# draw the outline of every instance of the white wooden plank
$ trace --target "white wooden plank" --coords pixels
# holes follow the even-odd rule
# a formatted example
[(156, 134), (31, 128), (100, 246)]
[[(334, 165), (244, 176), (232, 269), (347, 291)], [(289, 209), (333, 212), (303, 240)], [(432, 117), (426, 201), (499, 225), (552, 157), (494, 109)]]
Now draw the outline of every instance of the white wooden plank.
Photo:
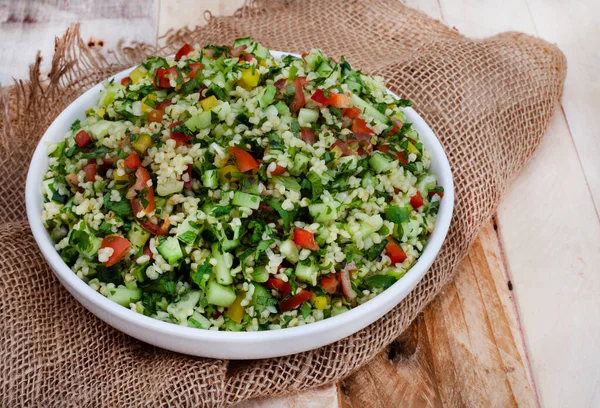
[[(597, 314), (600, 309), (600, 278), (597, 273), (600, 256), (600, 225), (569, 129), (560, 110), (553, 119), (552, 125), (538, 153), (517, 180), (503, 200), (498, 216), (501, 235), (532, 364), (533, 371), (542, 403), (547, 406), (598, 406), (600, 400), (599, 381), (600, 354), (597, 347), (600, 331)], [(446, 22), (457, 27), (464, 34), (475, 37), (485, 37), (501, 31), (516, 30), (537, 35), (538, 12), (531, 13), (525, 0), (477, 2), (473, 0), (441, 0), (442, 13)], [(585, 104), (591, 102), (584, 96), (592, 94), (595, 85), (591, 85), (587, 93), (579, 93), (577, 85), (564, 96), (563, 104), (575, 107), (582, 96)], [(561, 23), (563, 34), (572, 33), (575, 24), (565, 24), (564, 13), (553, 23), (543, 18), (549, 33)], [(587, 122), (574, 118), (577, 125), (570, 124), (573, 132), (583, 125), (595, 133), (588, 117)], [(594, 153), (595, 145), (583, 136), (580, 143)], [(577, 5), (589, 13), (594, 1), (588, 0)], [(539, 8), (553, 14), (547, 2), (539, 2)], [(569, 40), (562, 46), (567, 55), (571, 54)], [(545, 34), (541, 37), (557, 41), (557, 37), (549, 38)], [(597, 160), (586, 167), (598, 166)], [(598, 167), (591, 172), (599, 173)]]
[(281, 397), (248, 400), (235, 405), (234, 408), (339, 408), (338, 393), (336, 385), (329, 385), (322, 387), (316, 388), (299, 393)]
[(230, 15), (245, 4), (245, 0), (160, 0), (160, 8), (158, 30), (162, 35), (170, 29), (178, 29), (187, 26), (191, 28), (206, 24), (205, 11), (209, 11), (213, 16), (224, 15)]
[(568, 68), (563, 100), (563, 107), (585, 176), (594, 199), (596, 212), (600, 214), (600, 139), (598, 135), (600, 127), (600, 51), (600, 26), (597, 21), (600, 16), (600, 1), (595, 0), (575, 1), (554, 1), (526, 0), (531, 11), (531, 15), (540, 36), (558, 45), (567, 56)]
[(124, 38), (130, 41), (142, 41), (152, 43), (156, 41), (157, 12), (158, 2), (141, 0), (100, 2), (95, 1), (75, 2), (39, 2), (28, 0), (19, 2), (11, 2), (0, 5), (0, 38), (0, 54), (3, 58), (0, 62), (0, 84), (6, 84), (11, 77), (23, 79), (29, 76), (28, 66), (35, 58), (37, 50), (41, 50), (44, 61), (42, 65), (42, 71), (47, 73), (54, 49), (54, 38), (63, 34), (68, 27), (75, 22), (82, 22), (81, 30), (83, 39), (90, 42), (93, 47), (100, 49), (114, 48), (119, 40)]

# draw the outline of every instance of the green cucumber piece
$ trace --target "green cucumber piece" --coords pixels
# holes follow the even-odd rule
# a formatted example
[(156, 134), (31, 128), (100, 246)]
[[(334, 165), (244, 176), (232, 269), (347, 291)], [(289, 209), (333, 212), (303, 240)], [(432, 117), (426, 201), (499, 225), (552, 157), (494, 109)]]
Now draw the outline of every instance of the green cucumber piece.
[(169, 304), (167, 310), (171, 316), (175, 318), (179, 323), (183, 324), (187, 323), (187, 318), (194, 313), (193, 307), (194, 308), (200, 300), (202, 295), (200, 291), (190, 291), (182, 296), (178, 302)]
[(377, 173), (383, 173), (389, 171), (393, 166), (393, 159), (386, 154), (377, 152), (373, 154), (369, 159), (369, 164), (372, 169)]
[(232, 256), (230, 254), (226, 255), (219, 248), (219, 244), (213, 243), (211, 247), (212, 252), (211, 256), (216, 260), (216, 265), (213, 266), (212, 270), (217, 282), (222, 285), (230, 285), (234, 282), (230, 272), (231, 262), (228, 262), (229, 259), (225, 259), (227, 255), (228, 258)]
[(297, 264), (295, 271), (296, 278), (302, 281), (313, 285), (313, 286), (317, 285), (318, 270), (317, 266), (311, 263), (310, 265)]
[(310, 162), (310, 157), (302, 153), (295, 154), (293, 165), (287, 170), (294, 176), (298, 176), (306, 172), (308, 165)]
[(317, 120), (319, 116), (319, 112), (312, 109), (302, 108), (299, 110), (298, 117), (298, 121), (300, 126), (303, 127), (308, 127)]
[(247, 207), (253, 209), (258, 209), (261, 201), (260, 196), (253, 194), (246, 193), (239, 191), (235, 191), (234, 196), (232, 200), (232, 204), (238, 206), (243, 207)]
[(259, 284), (254, 284), (254, 292), (252, 298), (252, 304), (257, 314), (259, 315), (265, 310), (267, 306), (276, 305), (277, 303), (276, 299), (272, 296), (271, 292), (263, 286)]
[(338, 210), (342, 204), (336, 201), (332, 201), (326, 204), (324, 203), (313, 203), (308, 206), (309, 212), (313, 218), (315, 222), (322, 223), (331, 222), (336, 220), (338, 216)]
[(218, 171), (217, 169), (213, 169), (211, 170), (207, 170), (202, 174), (201, 178), (203, 186), (210, 189), (214, 189), (218, 187), (219, 178)]
[(128, 234), (128, 238), (131, 243), (139, 248), (143, 247), (147, 241), (150, 237), (150, 232), (146, 230), (142, 227), (135, 221), (131, 223), (131, 228)]
[(142, 296), (142, 290), (139, 288), (128, 288), (122, 285), (115, 288), (108, 291), (107, 298), (123, 306), (128, 307), (130, 303), (136, 302), (140, 300)]
[(281, 117), (290, 113), (290, 110), (288, 106), (284, 102), (280, 100), (274, 105), (278, 112)]
[(211, 111), (204, 111), (197, 115), (194, 115), (184, 122), (185, 126), (192, 131), (196, 131), (207, 128), (211, 126)]
[(252, 273), (252, 278), (255, 282), (262, 283), (266, 282), (269, 278), (269, 274), (267, 270), (264, 266), (257, 266)]
[(165, 260), (171, 265), (176, 264), (179, 260), (183, 258), (183, 253), (180, 246), (179, 241), (176, 237), (171, 236), (166, 238), (157, 248), (158, 251)]
[(223, 307), (227, 307), (231, 305), (236, 299), (236, 294), (233, 288), (229, 286), (223, 286), (212, 280), (210, 280), (207, 285), (206, 290), (206, 301), (210, 304)]
[(205, 330), (209, 328), (211, 324), (209, 319), (208, 319), (204, 316), (198, 312), (194, 311), (192, 315), (187, 321), (187, 326), (196, 328), (205, 329)]
[(295, 243), (291, 240), (285, 240), (280, 245), (280, 254), (284, 256), (287, 260), (293, 263), (297, 263), (299, 260), (299, 250)]
[(432, 173), (424, 173), (418, 177), (418, 182), (417, 180), (416, 188), (419, 190), (423, 197), (427, 197), (428, 193), (436, 187), (437, 183), (437, 176)]
[(355, 94), (353, 92), (351, 95), (351, 105), (360, 109), (366, 116), (377, 120), (382, 123), (386, 124), (390, 123), (390, 120), (369, 103), (365, 101)]
[(282, 176), (276, 176), (271, 179), (273, 182), (282, 184), (287, 190), (292, 191), (299, 192), (301, 191), (301, 187), (294, 177)]
[(258, 97), (258, 100), (260, 105), (263, 109), (270, 105), (273, 101), (275, 97), (277, 92), (277, 88), (274, 86), (270, 84), (266, 85), (266, 86)]
[(252, 41), (250, 37), (245, 37), (243, 38), (239, 38), (234, 41), (233, 48), (236, 48), (242, 45), (245, 45), (250, 46), (252, 43)]
[[(186, 245), (192, 245), (195, 243), (197, 238), (201, 231), (195, 226), (196, 218), (192, 216), (185, 220), (177, 226), (177, 233), (176, 237), (182, 242)], [(194, 223), (194, 225), (191, 224)]]

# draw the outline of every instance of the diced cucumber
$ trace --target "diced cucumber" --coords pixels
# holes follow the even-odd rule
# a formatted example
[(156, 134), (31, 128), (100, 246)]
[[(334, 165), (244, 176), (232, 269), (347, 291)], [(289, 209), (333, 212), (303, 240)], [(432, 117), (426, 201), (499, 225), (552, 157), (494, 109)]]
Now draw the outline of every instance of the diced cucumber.
[(258, 100), (260, 105), (263, 109), (270, 105), (273, 101), (275, 97), (277, 92), (277, 88), (274, 85), (268, 84), (258, 96)]
[(281, 116), (288, 114), (289, 114), (290, 111), (288, 106), (284, 102), (280, 100), (274, 105), (278, 112)]
[(229, 252), (236, 248), (240, 246), (240, 242), (238, 239), (234, 239), (230, 240), (226, 239), (221, 242), (222, 247), (224, 252)]
[(353, 238), (354, 242), (359, 241), (357, 240), (362, 240), (367, 237), (376, 232), (383, 226), (383, 220), (379, 214), (376, 214), (361, 222), (360, 224), (361, 226), (359, 230), (354, 233)]
[(312, 109), (302, 108), (299, 110), (298, 117), (298, 121), (300, 126), (303, 127), (308, 127), (317, 120), (319, 116), (319, 112)]
[(100, 248), (102, 240), (94, 235), (92, 231), (88, 228), (86, 224), (82, 221), (77, 229), (70, 230), (69, 244), (77, 249), (79, 253), (91, 261), (97, 257), (97, 253)]
[(332, 317), (346, 312), (349, 310), (346, 306), (342, 306), (336, 307), (338, 306), (332, 306), (331, 311), (331, 315)]
[(318, 74), (322, 77), (328, 77), (333, 71), (333, 69), (329, 63), (325, 60), (323, 60), (319, 65), (315, 72)]
[(372, 169), (377, 173), (383, 173), (389, 171), (393, 166), (393, 159), (386, 154), (377, 152), (371, 155), (369, 159), (369, 164)]
[(437, 184), (437, 178), (436, 174), (430, 173), (424, 173), (418, 177), (418, 182), (417, 180), (416, 188), (419, 190), (423, 197), (427, 196), (429, 192), (435, 188)]
[(183, 253), (180, 246), (179, 241), (176, 237), (171, 236), (166, 238), (157, 248), (158, 251), (167, 262), (171, 265), (176, 264), (179, 260), (183, 258)]
[(250, 46), (252, 43), (252, 41), (250, 37), (245, 37), (243, 38), (239, 38), (234, 41), (233, 48), (236, 48), (242, 45), (245, 45)]
[(300, 184), (298, 183), (294, 177), (280, 176), (279, 176), (271, 178), (273, 182), (282, 184), (287, 190), (291, 191), (300, 192), (301, 188)]
[(243, 325), (234, 321), (234, 320), (229, 319), (225, 321), (224, 327), (227, 331), (234, 332), (238, 332), (242, 330), (243, 329)]
[(284, 256), (287, 260), (293, 263), (297, 263), (299, 260), (299, 250), (295, 243), (291, 240), (285, 240), (280, 245), (280, 254)]
[(254, 55), (258, 58), (261, 59), (265, 59), (271, 56), (270, 51), (265, 47), (257, 43), (252, 43), (252, 45), (247, 48), (246, 51), (253, 54)]
[(104, 107), (108, 105), (113, 102), (117, 93), (122, 89), (126, 88), (117, 82), (113, 82), (112, 84), (108, 84), (101, 92), (99, 103), (100, 106)]
[(296, 265), (295, 274), (297, 279), (302, 281), (313, 285), (317, 285), (318, 269), (316, 265), (312, 264), (306, 265), (300, 263)]
[(123, 306), (128, 307), (130, 303), (136, 302), (140, 300), (142, 296), (142, 290), (139, 288), (128, 288), (122, 285), (115, 288), (108, 291), (107, 298)]
[(299, 153), (294, 157), (294, 161), (292, 167), (288, 167), (288, 171), (294, 176), (298, 176), (306, 172), (308, 165), (310, 162), (310, 157), (303, 153)]
[(230, 105), (229, 102), (225, 102), (221, 104), (212, 109), (212, 112), (215, 112), (218, 116), (221, 121), (225, 121), (227, 117), (231, 112), (232, 110)]
[(197, 131), (203, 129), (211, 127), (211, 111), (205, 111), (191, 117), (184, 123), (186, 127), (193, 131)]
[(211, 247), (212, 251), (211, 257), (216, 260), (216, 265), (214, 265), (212, 269), (215, 276), (217, 282), (222, 285), (231, 285), (233, 281), (230, 270), (232, 263), (233, 257), (229, 254), (222, 253), (218, 243), (213, 243)]
[(267, 270), (264, 266), (257, 266), (252, 273), (252, 278), (255, 282), (262, 283), (266, 282), (269, 278), (269, 274)]
[(128, 238), (131, 243), (139, 248), (142, 248), (150, 237), (150, 232), (146, 230), (142, 227), (135, 221), (131, 223), (131, 228), (128, 234)]
[(171, 180), (166, 183), (158, 184), (156, 191), (159, 196), (165, 197), (182, 191), (184, 187), (184, 182), (179, 180)]
[(275, 117), (279, 115), (279, 112), (277, 108), (273, 105), (268, 105), (264, 112), (266, 117), (269, 119), (273, 117)]
[(218, 183), (219, 179), (218, 169), (210, 169), (212, 170), (207, 170), (202, 174), (201, 178), (203, 186), (210, 189), (214, 189), (218, 187)]
[(311, 49), (311, 50), (304, 58), (310, 70), (313, 71), (325, 60), (324, 56), (320, 50), (315, 49)]
[(98, 120), (97, 122), (91, 125), (90, 125), (89, 129), (91, 134), (97, 139), (105, 137), (109, 132), (110, 127), (111, 129), (112, 122), (104, 120)]
[(200, 328), (205, 330), (209, 328), (211, 324), (209, 319), (208, 319), (204, 316), (198, 312), (194, 311), (187, 321), (188, 328), (189, 327)]
[(227, 307), (231, 305), (236, 299), (236, 294), (233, 288), (229, 286), (223, 286), (212, 280), (210, 280), (207, 285), (206, 290), (206, 301), (210, 304), (223, 307)]
[(48, 200), (52, 200), (53, 195), (54, 193), (50, 187), (54, 185), (53, 184), (55, 179), (54, 178), (50, 178), (43, 181), (42, 186), (43, 184), (43, 190)]
[(379, 182), (380, 181), (369, 172), (366, 172), (361, 182), (361, 186), (364, 188), (371, 187), (376, 187)]
[(351, 105), (358, 108), (363, 111), (366, 116), (370, 118), (373, 118), (387, 125), (390, 121), (388, 118), (369, 103), (365, 101), (354, 93), (351, 93)]
[(216, 84), (217, 85), (222, 88), (224, 88), (226, 83), (224, 74), (220, 71), (218, 71), (213, 78), (211, 78), (212, 83)]
[(232, 204), (238, 206), (243, 207), (247, 207), (253, 209), (258, 209), (261, 201), (260, 196), (239, 191), (235, 191), (234, 196), (232, 200)]
[(260, 315), (267, 307), (278, 303), (272, 295), (270, 291), (263, 286), (259, 284), (254, 284), (254, 292), (252, 298), (252, 304), (257, 314)]
[(181, 296), (178, 302), (169, 304), (167, 310), (171, 316), (177, 320), (181, 324), (186, 324), (188, 317), (194, 313), (194, 309), (193, 309), (200, 300), (201, 296), (201, 292), (193, 290)]
[(315, 222), (322, 223), (334, 221), (338, 218), (338, 210), (342, 204), (336, 201), (332, 201), (326, 204), (324, 203), (313, 203), (308, 206), (309, 212), (313, 218)]

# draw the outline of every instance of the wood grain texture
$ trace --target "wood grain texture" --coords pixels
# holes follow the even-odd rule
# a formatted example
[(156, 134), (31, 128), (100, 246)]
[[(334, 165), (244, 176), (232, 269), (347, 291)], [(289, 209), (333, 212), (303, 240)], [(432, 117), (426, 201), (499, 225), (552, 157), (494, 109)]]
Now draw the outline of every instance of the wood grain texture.
[(432, 304), (428, 306), (422, 316), (386, 352), (379, 354), (372, 363), (342, 383), (344, 399), (347, 406), (372, 408), (397, 406), (400, 402), (407, 407), (450, 407), (469, 406), (502, 407), (533, 407), (537, 405), (533, 384), (528, 371), (517, 316), (512, 301), (497, 235), (491, 223), (484, 230), (474, 245), (469, 255), (461, 264), (456, 278)]

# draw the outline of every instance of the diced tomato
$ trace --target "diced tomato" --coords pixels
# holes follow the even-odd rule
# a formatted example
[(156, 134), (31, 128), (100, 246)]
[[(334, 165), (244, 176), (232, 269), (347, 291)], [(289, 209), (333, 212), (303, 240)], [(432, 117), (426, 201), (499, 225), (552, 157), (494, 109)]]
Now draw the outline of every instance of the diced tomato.
[(194, 51), (194, 49), (191, 45), (186, 43), (186, 44), (183, 45), (176, 54), (175, 56), (175, 60), (179, 60), (184, 56), (186, 56), (193, 51)]
[(251, 154), (244, 150), (238, 147), (230, 147), (228, 152), (236, 158), (237, 166), (241, 172), (245, 172), (259, 167), (259, 163), (253, 158)]
[(302, 289), (299, 293), (292, 297), (279, 303), (279, 308), (281, 313), (298, 308), (301, 304), (307, 301), (312, 298), (313, 294), (306, 290)]
[(286, 171), (286, 168), (282, 167), (278, 165), (277, 164), (275, 170), (274, 170), (269, 174), (273, 177), (278, 176), (282, 174)]
[(400, 119), (396, 118), (392, 118), (392, 120), (394, 123), (394, 125), (391, 131), (391, 133), (392, 135), (396, 133), (402, 128), (403, 124), (403, 123)]
[(423, 198), (419, 190), (414, 196), (412, 196), (410, 200), (410, 204), (413, 208), (417, 209), (421, 207), (424, 203)]
[(139, 156), (136, 152), (132, 152), (124, 161), (124, 165), (129, 171), (133, 171), (140, 167), (141, 165), (141, 161)]
[(313, 100), (325, 106), (333, 106), (337, 108), (345, 108), (349, 107), (350, 99), (349, 95), (331, 92), (329, 97), (326, 97), (323, 90), (318, 89), (311, 97)]
[(430, 191), (429, 193), (428, 191), (428, 196), (431, 197), (437, 195), (441, 198), (443, 198), (444, 194), (443, 191)]
[(152, 109), (148, 114), (148, 121), (158, 123), (162, 122), (162, 119), (164, 115), (164, 112), (160, 110), (156, 109)]
[(324, 105), (327, 104), (329, 98), (325, 97), (323, 90), (319, 89), (317, 89), (313, 95), (312, 94), (311, 99), (319, 103)]
[(357, 140), (349, 140), (345, 142), (338, 138), (332, 145), (331, 149), (339, 148), (341, 151), (343, 156), (358, 155), (359, 144)]
[(95, 162), (95, 161), (88, 163), (83, 169), (86, 175), (86, 180), (89, 182), (94, 182), (97, 172), (97, 166)]
[(187, 175), (187, 182), (184, 178), (184, 188), (190, 190), (192, 185), (192, 165), (190, 164), (188, 164), (186, 171), (182, 174)]
[(355, 262), (354, 261), (349, 264), (347, 264), (343, 270), (339, 274), (339, 278), (341, 283), (342, 291), (349, 300), (353, 300), (357, 295), (353, 289), (351, 283), (350, 272), (357, 269)]
[(254, 58), (256, 57), (253, 54), (249, 53), (243, 56), (244, 61), (249, 62)]
[(408, 164), (408, 160), (405, 152), (401, 151), (403, 152), (398, 152), (396, 156), (399, 161), (404, 164)]
[(343, 114), (343, 116), (348, 118), (353, 119), (357, 118), (361, 112), (361, 111), (359, 108), (355, 107), (352, 107), (344, 109)]
[[(131, 200), (131, 204), (134, 215), (138, 214), (142, 209), (147, 215), (155, 210), (155, 200), (153, 188), (152, 186), (148, 186), (148, 181), (151, 180), (150, 176), (146, 169), (142, 167), (138, 167), (136, 171), (136, 183), (131, 187), (127, 193), (127, 198)], [(144, 208), (143, 202), (148, 202)], [(143, 192), (140, 197), (139, 192)]]
[(197, 74), (198, 71), (203, 69), (203, 64), (201, 63), (191, 63), (189, 64), (188, 65), (188, 69), (189, 67), (191, 71), (190, 72), (188, 75), (189, 78), (194, 78), (198, 75)]
[(170, 226), (170, 220), (168, 215), (166, 215), (164, 220), (162, 224), (156, 224), (148, 220), (138, 220), (138, 223), (145, 229), (152, 234), (155, 235), (165, 236), (168, 235), (168, 230)]
[(169, 83), (171, 80), (175, 80), (176, 81), (178, 77), (177, 66), (170, 66), (167, 71), (168, 75)]
[(314, 250), (319, 250), (319, 246), (314, 238), (314, 233), (310, 231), (299, 228), (294, 228), (294, 240), (295, 244), (303, 248)]
[[(183, 132), (174, 132), (171, 130), (170, 134), (171, 139), (172, 139), (179, 143), (187, 143), (191, 141), (191, 137), (186, 136)], [(181, 121), (172, 122), (169, 126), (170, 129), (174, 128), (182, 123)]]
[(295, 94), (293, 99), (290, 105), (290, 109), (295, 113), (296, 113), (304, 106), (306, 102), (305, 97), (303, 91), (303, 86), (307, 84), (306, 77), (298, 77), (292, 82), (295, 87)]
[(266, 284), (267, 288), (271, 289), (275, 289), (278, 290), (282, 297), (285, 297), (291, 294), (291, 286), (289, 283), (273, 277), (271, 277), (267, 280)]
[(92, 140), (89, 134), (84, 130), (80, 130), (75, 136), (75, 140), (77, 144), (80, 148), (84, 148), (92, 142)]
[(128, 75), (127, 77), (122, 78), (120, 83), (121, 83), (122, 86), (127, 86), (131, 83), (131, 79)]
[[(155, 109), (163, 112), (164, 113), (167, 107), (171, 105), (171, 99), (166, 99), (157, 105)], [(201, 63), (200, 65), (202, 65)]]
[(308, 144), (313, 145), (314, 144), (316, 140), (316, 136), (314, 132), (312, 130), (303, 128), (301, 130), (301, 137), (304, 142)]
[(286, 79), (282, 79), (274, 83), (274, 86), (279, 90), (283, 89), (286, 85), (287, 82)]
[(375, 135), (374, 131), (370, 128), (368, 127), (366, 122), (363, 120), (359, 118), (355, 118), (353, 121), (352, 130), (351, 128), (352, 133), (361, 133), (369, 135)]
[(393, 264), (402, 263), (406, 260), (407, 256), (399, 244), (390, 237), (387, 237), (388, 243), (385, 248), (386, 253), (390, 258)]
[(321, 282), (324, 290), (330, 294), (334, 294), (337, 290), (339, 282), (338, 281), (335, 274), (333, 274), (329, 276), (330, 277), (325, 276), (321, 278)]
[(247, 48), (247, 45), (244, 44), (232, 49), (229, 51), (229, 55), (233, 57), (240, 57), (241, 53)]
[(377, 150), (383, 153), (388, 153), (389, 149), (389, 145), (385, 144), (386, 145), (380, 145), (376, 146), (376, 150)]
[(120, 236), (112, 235), (104, 238), (101, 243), (100, 248), (113, 248), (113, 253), (105, 263), (104, 261), (104, 265), (108, 267), (112, 266), (119, 262), (127, 253), (131, 247), (131, 243), (126, 239)]
[(167, 76), (168, 71), (166, 69), (162, 68), (158, 68), (155, 72), (154, 77), (154, 84), (156, 88), (169, 88), (170, 86), (170, 81), (168, 77)]

